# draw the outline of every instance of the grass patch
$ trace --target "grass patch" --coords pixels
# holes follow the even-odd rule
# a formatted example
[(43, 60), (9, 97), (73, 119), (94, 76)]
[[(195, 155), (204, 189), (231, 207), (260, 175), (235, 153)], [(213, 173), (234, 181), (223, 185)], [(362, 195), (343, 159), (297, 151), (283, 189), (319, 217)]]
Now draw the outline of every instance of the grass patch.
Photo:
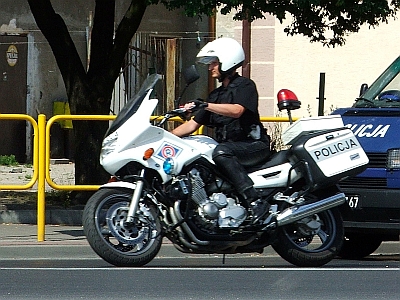
[(19, 165), (15, 157), (15, 155), (0, 155), (0, 165), (10, 166), (14, 166)]

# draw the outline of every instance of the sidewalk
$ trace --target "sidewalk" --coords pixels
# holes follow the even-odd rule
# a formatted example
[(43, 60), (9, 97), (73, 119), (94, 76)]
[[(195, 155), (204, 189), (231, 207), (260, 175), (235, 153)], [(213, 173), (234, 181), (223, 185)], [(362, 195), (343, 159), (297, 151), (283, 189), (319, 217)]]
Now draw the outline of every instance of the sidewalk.
[(32, 245), (71, 245), (88, 245), (82, 226), (48, 225), (45, 226), (45, 242), (38, 242), (37, 237), (37, 225), (25, 224), (0, 224), (0, 246)]
[[(32, 178), (33, 174), (33, 167), (26, 165), (10, 166), (6, 166), (0, 165), (0, 185), (24, 185), (29, 183)], [(53, 182), (59, 185), (75, 185), (75, 165), (67, 160), (55, 159), (50, 160), (50, 176)], [(30, 190), (26, 191), (37, 192), (37, 181)], [(46, 191), (54, 190), (51, 187), (46, 184)]]
[[(37, 181), (30, 190), (8, 190), (6, 191), (0, 190), (0, 223), (25, 224), (37, 224)], [(81, 225), (82, 214), (83, 206), (79, 206), (64, 208), (64, 204), (60, 203), (56, 205), (51, 205), (47, 202), (45, 208), (46, 216), (46, 224)], [(18, 166), (0, 166), (0, 185), (25, 185), (29, 183), (33, 175), (33, 168), (29, 166), (22, 165)], [(50, 166), (50, 176), (53, 182), (59, 185), (75, 185), (74, 164), (67, 161), (59, 160), (55, 160)], [(62, 191), (55, 190), (46, 183), (46, 193), (62, 193)]]

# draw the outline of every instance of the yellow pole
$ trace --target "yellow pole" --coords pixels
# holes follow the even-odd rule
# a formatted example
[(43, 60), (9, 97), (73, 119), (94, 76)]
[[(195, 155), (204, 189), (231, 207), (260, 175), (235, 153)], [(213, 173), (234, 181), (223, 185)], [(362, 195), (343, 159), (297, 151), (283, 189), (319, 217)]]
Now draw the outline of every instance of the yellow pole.
[(37, 238), (38, 242), (43, 242), (45, 239), (45, 162), (45, 152), (46, 120), (46, 116), (41, 113), (38, 117), (39, 146), (38, 153), (38, 170), (39, 168), (38, 177), (38, 197), (37, 202), (38, 200), (37, 207)]

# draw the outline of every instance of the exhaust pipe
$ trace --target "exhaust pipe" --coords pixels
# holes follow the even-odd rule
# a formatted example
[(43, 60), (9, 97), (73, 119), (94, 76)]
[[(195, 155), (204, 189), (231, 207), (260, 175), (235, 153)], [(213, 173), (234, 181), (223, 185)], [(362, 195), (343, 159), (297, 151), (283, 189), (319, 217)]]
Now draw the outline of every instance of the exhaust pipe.
[[(321, 200), (314, 203), (297, 206), (290, 207), (286, 209), (280, 213), (276, 215), (276, 220), (275, 227), (282, 226), (292, 223), (303, 218), (332, 208), (340, 205), (345, 202), (345, 193), (340, 193), (335, 195)], [(270, 227), (271, 223), (266, 227)]]

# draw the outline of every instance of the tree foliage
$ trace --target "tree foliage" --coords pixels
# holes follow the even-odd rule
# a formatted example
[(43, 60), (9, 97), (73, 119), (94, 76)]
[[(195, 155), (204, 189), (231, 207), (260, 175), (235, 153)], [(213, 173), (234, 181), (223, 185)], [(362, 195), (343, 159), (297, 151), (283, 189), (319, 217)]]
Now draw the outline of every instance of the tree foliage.
[(275, 16), (281, 23), (286, 19), (290, 24), (283, 30), (289, 35), (301, 34), (309, 38), (311, 42), (320, 42), (328, 46), (340, 46), (344, 44), (347, 36), (351, 33), (357, 33), (362, 25), (367, 25), (374, 27), (386, 22), (391, 18), (395, 16), (400, 6), (400, 1), (396, 0), (278, 0), (194, 0), (190, 1), (180, 0), (159, 0), (163, 3), (170, 9), (182, 7), (188, 16), (195, 16), (201, 14), (211, 15), (213, 12), (213, 8), (218, 7), (219, 12), (224, 15), (233, 12), (235, 20), (247, 20), (252, 21), (263, 18), (268, 14)]

